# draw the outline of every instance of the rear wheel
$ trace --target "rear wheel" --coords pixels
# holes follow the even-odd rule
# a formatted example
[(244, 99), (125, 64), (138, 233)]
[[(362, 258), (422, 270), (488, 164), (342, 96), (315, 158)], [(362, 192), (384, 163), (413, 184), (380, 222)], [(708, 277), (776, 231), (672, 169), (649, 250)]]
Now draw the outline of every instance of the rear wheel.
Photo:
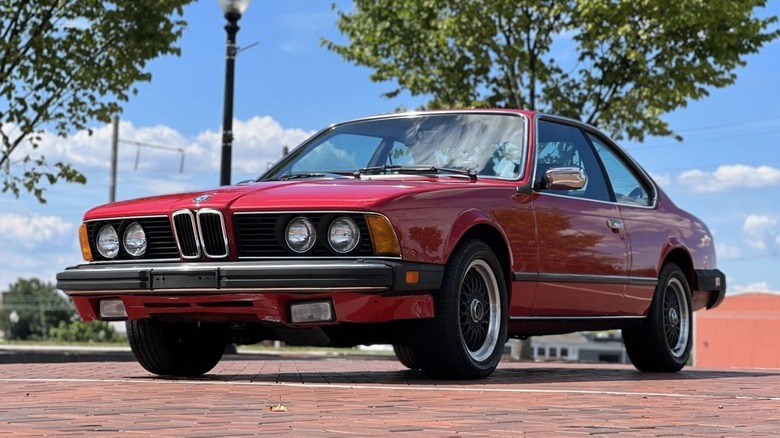
[(651, 306), (646, 319), (639, 326), (623, 330), (623, 338), (627, 353), (635, 367), (640, 371), (655, 372), (677, 372), (685, 366), (690, 356), (692, 344), (692, 317), (691, 294), (688, 282), (681, 269), (676, 264), (668, 264), (662, 269)]
[(155, 374), (186, 377), (197, 376), (207, 373), (219, 362), (228, 343), (227, 332), (223, 325), (213, 324), (183, 323), (174, 323), (161, 321), (154, 319), (143, 319), (126, 322), (127, 334), (131, 349), (137, 361), (148, 371)]
[(465, 240), (455, 249), (446, 267), (441, 289), (435, 297), (435, 317), (431, 320), (421, 321), (416, 331), (410, 333), (411, 348), (416, 364), (428, 375), (435, 378), (474, 379), (486, 377), (492, 373), (500, 361), (507, 332), (507, 292), (499, 261), (488, 245), (478, 240)]

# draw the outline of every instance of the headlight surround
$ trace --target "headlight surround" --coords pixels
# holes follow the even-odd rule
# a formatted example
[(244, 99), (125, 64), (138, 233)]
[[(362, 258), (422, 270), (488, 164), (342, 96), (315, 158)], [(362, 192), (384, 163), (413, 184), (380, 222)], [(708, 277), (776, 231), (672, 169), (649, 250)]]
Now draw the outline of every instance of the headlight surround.
[(98, 232), (96, 241), (96, 245), (99, 253), (104, 257), (108, 259), (114, 259), (119, 253), (119, 238), (115, 228), (109, 224), (103, 226)]
[(360, 230), (356, 222), (352, 219), (348, 217), (340, 217), (332, 222), (328, 229), (328, 242), (331, 248), (336, 252), (340, 254), (345, 254), (354, 250), (359, 244), (361, 235)]
[(296, 253), (301, 254), (310, 251), (314, 246), (316, 242), (316, 229), (312, 221), (304, 217), (297, 217), (288, 222), (285, 232), (285, 240), (289, 249)]
[(125, 228), (123, 235), (123, 241), (124, 247), (128, 254), (133, 257), (140, 257), (145, 254), (147, 247), (147, 242), (145, 232), (142, 227), (138, 222), (134, 222)]

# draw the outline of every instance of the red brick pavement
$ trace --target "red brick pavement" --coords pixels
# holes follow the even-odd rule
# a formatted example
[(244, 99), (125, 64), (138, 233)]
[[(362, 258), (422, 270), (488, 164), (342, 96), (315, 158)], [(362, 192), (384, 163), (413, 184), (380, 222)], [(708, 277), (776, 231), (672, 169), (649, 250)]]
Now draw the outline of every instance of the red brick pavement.
[[(211, 374), (199, 379), (167, 379), (151, 376), (133, 362), (0, 364), (0, 436), (83, 435), (226, 436), (261, 435), (318, 436), (416, 435), (435, 436), (584, 436), (758, 436), (777, 435), (780, 430), (780, 372), (767, 371), (687, 369), (675, 375), (642, 374), (626, 366), (503, 363), (490, 379), (473, 382), (431, 381), (390, 359), (307, 356), (257, 356), (249, 361), (242, 355), (224, 359)], [(287, 411), (273, 413), (270, 408), (281, 403)]]

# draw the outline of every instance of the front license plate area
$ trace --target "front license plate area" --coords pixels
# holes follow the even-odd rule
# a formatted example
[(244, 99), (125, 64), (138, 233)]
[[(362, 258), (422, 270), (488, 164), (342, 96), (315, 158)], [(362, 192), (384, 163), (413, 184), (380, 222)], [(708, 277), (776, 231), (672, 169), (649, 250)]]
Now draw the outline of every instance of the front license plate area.
[(216, 270), (200, 270), (188, 272), (174, 272), (152, 271), (152, 289), (216, 289), (218, 284)]

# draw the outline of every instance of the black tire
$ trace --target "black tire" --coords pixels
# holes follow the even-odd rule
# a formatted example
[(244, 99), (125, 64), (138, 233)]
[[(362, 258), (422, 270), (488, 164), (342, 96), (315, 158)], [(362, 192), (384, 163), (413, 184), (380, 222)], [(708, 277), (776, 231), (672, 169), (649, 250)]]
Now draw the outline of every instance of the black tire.
[(409, 346), (403, 345), (393, 345), (394, 352), (400, 363), (406, 367), (412, 370), (418, 370), (420, 367), (415, 358), (412, 350)]
[(506, 284), (498, 259), (488, 245), (481, 241), (470, 239), (462, 242), (457, 246), (446, 266), (441, 288), (435, 296), (435, 318), (428, 320), (420, 321), (416, 329), (410, 333), (410, 346), (416, 363), (427, 376), (434, 378), (465, 379), (478, 379), (487, 377), (494, 371), (500, 361), (507, 333), (507, 293)]
[(691, 293), (687, 278), (678, 266), (670, 263), (663, 266), (647, 318), (639, 325), (622, 331), (624, 344), (630, 360), (638, 370), (646, 372), (677, 372), (687, 364), (692, 349), (692, 320)]
[(223, 326), (214, 324), (180, 323), (165, 322), (154, 319), (142, 319), (126, 322), (128, 340), (135, 358), (143, 368), (152, 373), (160, 375), (184, 377), (198, 376), (207, 373), (219, 362), (228, 343), (227, 332)]

